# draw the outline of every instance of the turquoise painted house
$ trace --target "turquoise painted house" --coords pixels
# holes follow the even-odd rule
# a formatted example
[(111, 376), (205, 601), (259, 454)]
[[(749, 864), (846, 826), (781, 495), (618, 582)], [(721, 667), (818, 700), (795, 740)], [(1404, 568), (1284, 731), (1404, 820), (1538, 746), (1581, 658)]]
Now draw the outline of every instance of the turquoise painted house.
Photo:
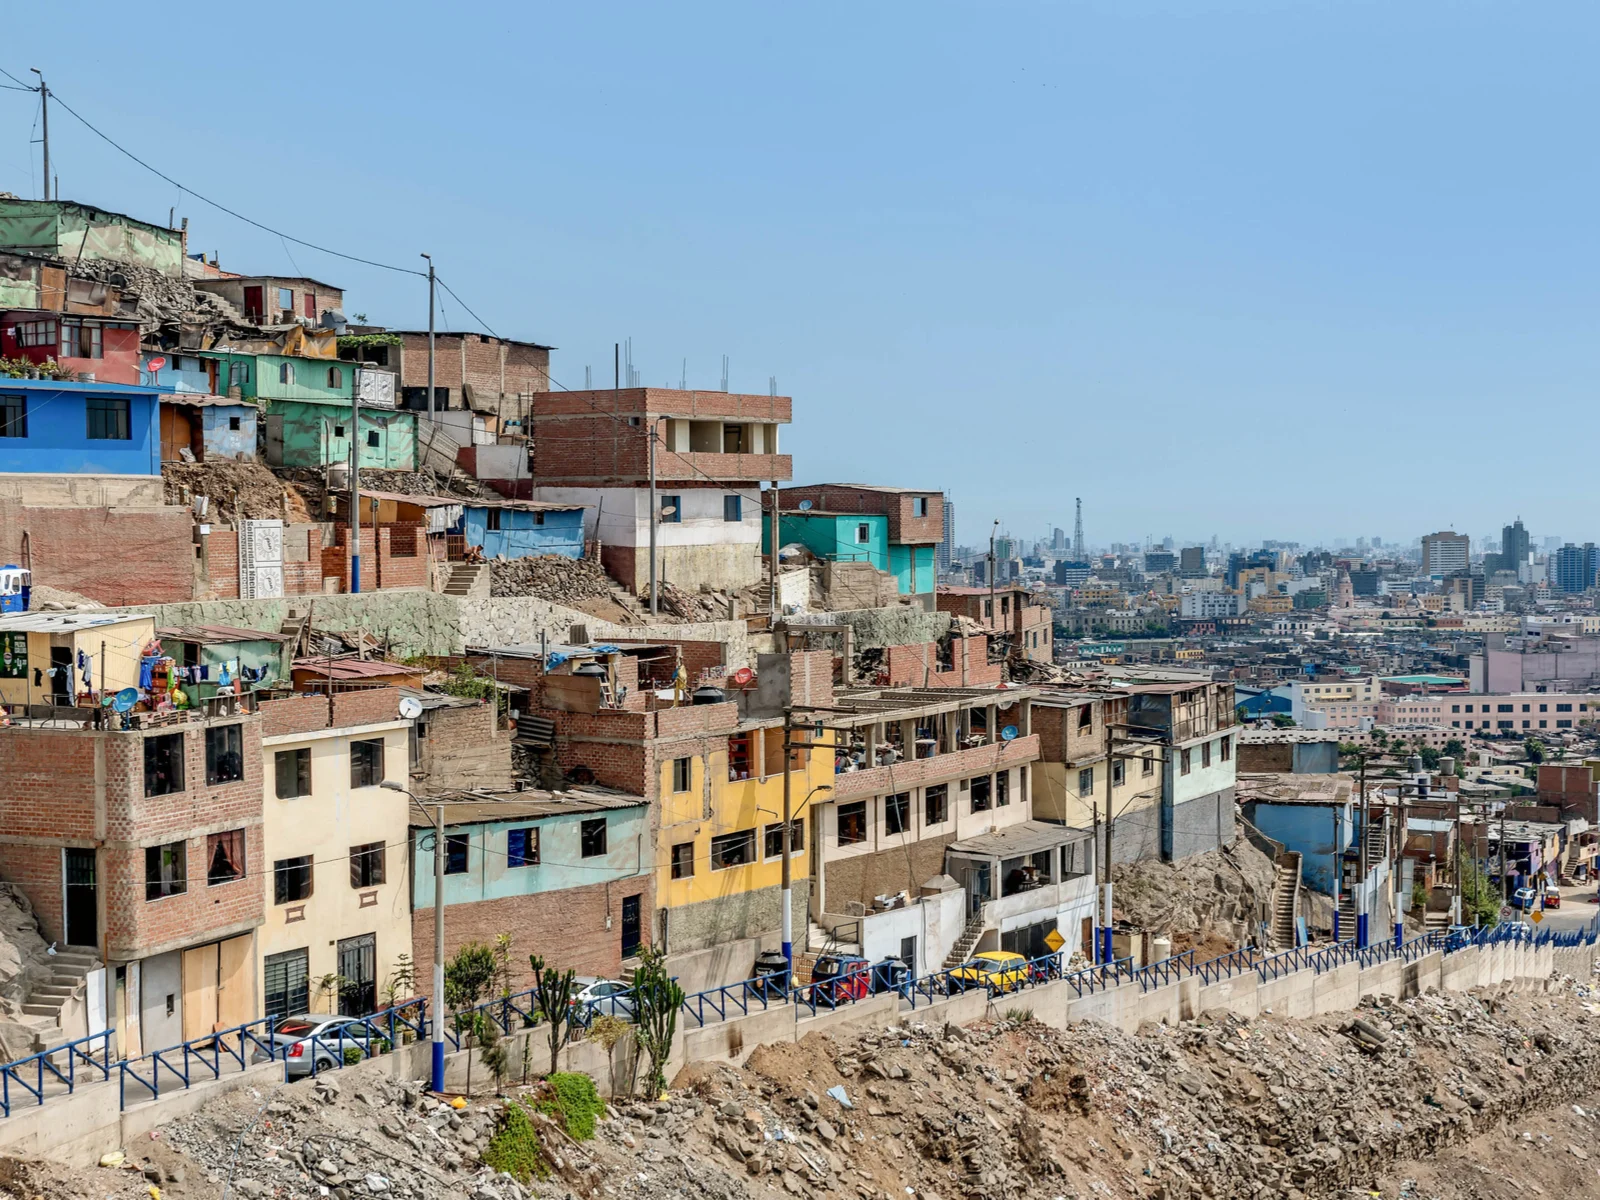
[(450, 532), (463, 534), (467, 545), (480, 547), (485, 557), (510, 559), (554, 555), (577, 559), (584, 555), (584, 506), (551, 502), (508, 500), (464, 503), (462, 521)]
[(430, 822), (433, 804), (444, 803), (445, 859), (444, 884), (446, 959), (488, 927), (512, 934), (514, 969), (520, 974), (530, 954), (542, 955), (555, 966), (613, 978), (649, 939), (654, 858), (647, 801), (642, 797), (597, 790), (559, 793), (456, 793), (428, 799), (429, 818), (413, 812), (411, 831), (414, 946), (419, 978), (431, 971), (434, 888), (434, 832)]
[[(837, 561), (864, 561), (883, 571), (891, 571), (891, 559), (888, 538), (888, 516), (873, 514), (844, 514), (814, 511), (781, 514), (779, 521), (780, 539), (783, 545), (802, 544), (819, 558)], [(770, 553), (770, 522), (763, 521), (763, 553)]]
[(903, 595), (916, 595), (932, 593), (936, 586), (935, 545), (895, 543), (889, 546), (889, 571), (896, 576), (899, 593)]
[[(204, 356), (216, 363), (216, 388), (222, 394), (235, 387), (243, 398), (261, 401), (265, 414), (267, 463), (272, 466), (314, 468), (349, 461), (352, 439), (352, 398), (355, 370), (352, 364), (338, 360), (277, 354), (214, 350)], [(391, 409), (363, 406), (359, 420), (360, 467), (411, 470), (416, 466), (416, 415)]]

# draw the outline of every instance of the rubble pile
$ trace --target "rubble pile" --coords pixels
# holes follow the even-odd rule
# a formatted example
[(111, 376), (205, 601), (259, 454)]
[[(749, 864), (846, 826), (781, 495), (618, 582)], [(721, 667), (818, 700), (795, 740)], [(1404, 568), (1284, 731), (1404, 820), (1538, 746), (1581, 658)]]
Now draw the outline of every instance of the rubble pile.
[(1244, 942), (1258, 927), (1260, 914), (1269, 910), (1275, 875), (1271, 859), (1242, 836), (1229, 846), (1170, 863), (1153, 860), (1117, 865), (1113, 871), (1115, 912), (1135, 928), (1172, 936), (1176, 953), (1196, 944), (1209, 953), (1223, 953)]
[(97, 280), (118, 286), (130, 297), (137, 298), (137, 318), (145, 329), (160, 329), (168, 326), (225, 324), (244, 330), (252, 328), (237, 308), (218, 296), (196, 289), (190, 280), (173, 277), (157, 269), (126, 262), (88, 258), (71, 262), (70, 271), (72, 277)]
[(490, 594), (494, 597), (533, 597), (568, 606), (574, 606), (585, 601), (612, 596), (612, 582), (598, 562), (552, 555), (509, 560), (493, 560), (490, 564)]
[(282, 480), (268, 468), (256, 463), (214, 459), (201, 463), (167, 462), (162, 464), (165, 501), (170, 505), (189, 506), (197, 496), (209, 497), (206, 520), (219, 524), (231, 524), (243, 519), (283, 519), (293, 523), (303, 523), (321, 519), (311, 515), (315, 510), (296, 487)]
[(47, 982), (52, 973), (49, 963), (48, 950), (40, 931), (36, 915), (26, 896), (12, 883), (0, 883), (0, 1057), (0, 1061), (9, 1061), (34, 1051), (37, 1029), (20, 1008), (35, 985)]
[(364, 468), (360, 472), (362, 489), (416, 496), (459, 496), (465, 498), (504, 499), (490, 487), (456, 470), (446, 477), (431, 470), (412, 471)]

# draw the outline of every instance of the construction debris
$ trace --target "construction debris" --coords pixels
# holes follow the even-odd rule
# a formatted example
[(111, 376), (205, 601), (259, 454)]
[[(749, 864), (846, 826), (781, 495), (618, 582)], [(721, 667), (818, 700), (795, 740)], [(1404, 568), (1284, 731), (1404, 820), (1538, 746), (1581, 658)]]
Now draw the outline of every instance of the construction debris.
[(208, 497), (204, 519), (219, 524), (231, 524), (243, 519), (258, 520), (282, 519), (291, 523), (306, 523), (321, 520), (317, 513), (317, 497), (310, 501), (294, 483), (281, 479), (272, 470), (256, 463), (211, 458), (203, 463), (168, 462), (161, 465), (166, 503), (189, 507), (197, 497)]
[(615, 585), (599, 564), (591, 560), (550, 555), (509, 560), (497, 559), (490, 563), (490, 594), (494, 597), (534, 597), (571, 607), (586, 600), (611, 597)]

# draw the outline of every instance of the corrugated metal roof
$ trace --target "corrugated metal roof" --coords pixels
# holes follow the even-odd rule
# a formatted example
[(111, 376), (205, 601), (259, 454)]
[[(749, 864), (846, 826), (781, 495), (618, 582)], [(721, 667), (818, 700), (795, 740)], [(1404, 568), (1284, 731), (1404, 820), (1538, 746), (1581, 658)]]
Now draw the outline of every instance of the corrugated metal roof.
[(152, 614), (128, 613), (67, 612), (61, 613), (40, 612), (0, 616), (0, 632), (69, 632), (80, 629), (106, 626), (152, 618)]
[(1001, 857), (1010, 857), (1033, 853), (1076, 842), (1092, 837), (1092, 831), (1040, 821), (1031, 820), (999, 830), (951, 843), (945, 848), (953, 852)]
[(289, 636), (275, 632), (223, 625), (205, 625), (181, 627), (157, 627), (156, 632), (160, 638), (204, 644), (220, 644), (247, 641), (273, 641), (282, 643), (291, 640)]
[[(445, 806), (444, 820), (447, 827), (495, 822), (537, 820), (550, 817), (645, 807), (649, 802), (643, 797), (619, 792), (574, 790), (562, 793), (539, 791), (497, 793), (467, 792), (430, 796), (425, 800), (429, 810), (437, 803)], [(410, 821), (412, 828), (432, 828), (432, 819), (419, 814), (413, 806)]]
[(325, 678), (340, 679), (359, 679), (387, 677), (399, 674), (417, 676), (423, 675), (423, 668), (377, 660), (365, 660), (353, 658), (328, 658), (296, 658), (292, 665), (294, 670), (305, 670)]

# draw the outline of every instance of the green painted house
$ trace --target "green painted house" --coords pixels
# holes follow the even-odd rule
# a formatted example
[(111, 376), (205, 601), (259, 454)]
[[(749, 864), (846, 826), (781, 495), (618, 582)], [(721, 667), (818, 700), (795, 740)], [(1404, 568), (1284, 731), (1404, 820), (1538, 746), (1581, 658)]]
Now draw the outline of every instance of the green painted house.
[[(844, 514), (814, 511), (783, 513), (779, 519), (780, 540), (783, 545), (802, 544), (820, 559), (867, 562), (885, 573), (890, 570), (887, 516), (872, 514)], [(770, 522), (762, 521), (763, 553), (769, 553)]]
[[(214, 351), (205, 356), (218, 362), (218, 390), (237, 388), (241, 397), (261, 401), (265, 416), (267, 463), (273, 466), (314, 468), (350, 460), (352, 401), (355, 368), (348, 362), (278, 354)], [(360, 416), (360, 467), (411, 470), (416, 464), (416, 417), (412, 413), (363, 405)]]

